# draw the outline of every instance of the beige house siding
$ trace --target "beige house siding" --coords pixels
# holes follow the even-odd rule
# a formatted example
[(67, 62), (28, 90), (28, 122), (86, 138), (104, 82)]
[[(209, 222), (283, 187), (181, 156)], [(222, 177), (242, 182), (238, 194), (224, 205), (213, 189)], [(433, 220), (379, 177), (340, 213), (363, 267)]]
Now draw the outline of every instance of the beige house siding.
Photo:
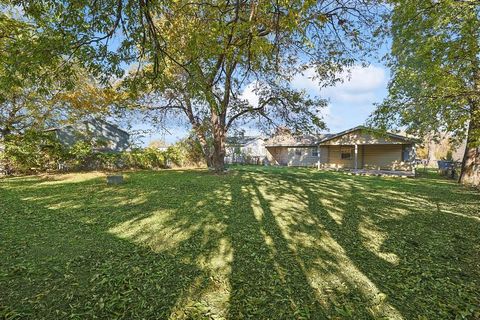
[(319, 147), (320, 163), (326, 163), (328, 162), (329, 152), (329, 147), (327, 146), (321, 146)]
[(267, 147), (267, 157), (271, 164), (277, 165), (296, 166), (316, 166), (319, 159), (317, 156), (313, 156), (312, 151), (317, 147)]
[(293, 148), (289, 148), (288, 150), (289, 154), (289, 160), (288, 165), (291, 166), (314, 166), (317, 164), (318, 160), (318, 156), (314, 156), (312, 155), (312, 151), (318, 149), (315, 147), (297, 147)]
[[(272, 165), (293, 166), (317, 166), (319, 159), (321, 168), (342, 169), (351, 169), (355, 168), (355, 161), (354, 146), (342, 146), (333, 145), (329, 146), (321, 146), (319, 149), (319, 157), (312, 156), (312, 151), (313, 147), (267, 147), (267, 157)], [(402, 161), (402, 145), (387, 145), (362, 145), (358, 146), (357, 164), (357, 169), (394, 170), (412, 170), (411, 164)], [(341, 159), (341, 153), (342, 149), (350, 149), (352, 155), (350, 159)]]
[(267, 147), (267, 158), (270, 163), (274, 165), (287, 165), (288, 163), (288, 149), (285, 147)]
[(411, 170), (411, 165), (402, 161), (402, 145), (368, 145), (364, 147), (365, 152), (364, 157), (364, 169), (371, 169), (398, 170)]
[[(390, 145), (362, 145), (358, 146), (357, 165), (357, 169), (391, 170), (412, 170), (411, 164), (402, 161), (402, 145)], [(320, 166), (323, 168), (346, 169), (351, 169), (355, 168), (354, 146), (351, 146), (352, 154), (352, 159), (341, 159), (341, 148), (348, 148), (348, 146), (337, 146), (333, 145), (328, 147), (328, 156), (326, 160), (322, 158)]]
[(393, 169), (396, 163), (400, 163), (402, 160), (402, 145), (371, 145), (365, 146), (364, 163), (365, 169)]

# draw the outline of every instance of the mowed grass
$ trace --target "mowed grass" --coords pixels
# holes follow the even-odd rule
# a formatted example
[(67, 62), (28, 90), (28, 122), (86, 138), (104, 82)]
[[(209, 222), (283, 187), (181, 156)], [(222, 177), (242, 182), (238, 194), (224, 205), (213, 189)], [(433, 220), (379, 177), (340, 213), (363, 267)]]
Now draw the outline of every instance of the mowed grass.
[(39, 319), (246, 319), (478, 319), (480, 315), (480, 193), (429, 174), (413, 179), (362, 177), (305, 169), (237, 167), (225, 175), (218, 176), (201, 170), (126, 173), (126, 184), (108, 187), (102, 174), (88, 173), (41, 177), (0, 179), (0, 318)]

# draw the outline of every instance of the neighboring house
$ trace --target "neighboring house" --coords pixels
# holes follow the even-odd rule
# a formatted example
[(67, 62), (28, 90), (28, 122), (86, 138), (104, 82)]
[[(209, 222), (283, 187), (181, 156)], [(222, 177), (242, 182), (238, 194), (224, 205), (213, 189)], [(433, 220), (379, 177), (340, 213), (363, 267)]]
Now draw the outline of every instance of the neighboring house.
[(163, 152), (169, 150), (167, 149), (171, 146), (163, 140), (153, 140), (148, 144), (148, 148), (153, 148)]
[(263, 137), (253, 136), (242, 136), (238, 137), (231, 137), (227, 138), (226, 145), (226, 152), (225, 163), (243, 163), (258, 164), (262, 164), (266, 158), (267, 154), (265, 147), (265, 140)]
[(72, 146), (77, 142), (83, 140), (88, 140), (93, 142), (98, 146), (94, 151), (109, 152), (119, 152), (127, 150), (130, 146), (129, 133), (108, 122), (98, 119), (93, 119), (81, 122), (56, 128), (47, 129), (46, 132), (54, 132), (54, 133), (61, 143), (67, 146)]
[(405, 171), (414, 169), (415, 150), (414, 146), (417, 140), (391, 133), (382, 134), (362, 126), (360, 126), (335, 134), (308, 135), (296, 137), (289, 134), (285, 134), (274, 136), (265, 143), (268, 159), (271, 164), (287, 166), (316, 166), (320, 168), (347, 169), (390, 170), (396, 170)]
[(429, 166), (437, 167), (437, 162), (440, 160), (450, 160), (456, 162), (462, 162), (465, 151), (466, 145), (466, 139), (460, 142), (455, 142), (451, 141), (451, 136), (447, 133), (441, 133), (440, 136), (434, 139), (430, 136), (426, 136), (420, 148), (417, 148), (417, 156), (421, 159), (423, 164)]

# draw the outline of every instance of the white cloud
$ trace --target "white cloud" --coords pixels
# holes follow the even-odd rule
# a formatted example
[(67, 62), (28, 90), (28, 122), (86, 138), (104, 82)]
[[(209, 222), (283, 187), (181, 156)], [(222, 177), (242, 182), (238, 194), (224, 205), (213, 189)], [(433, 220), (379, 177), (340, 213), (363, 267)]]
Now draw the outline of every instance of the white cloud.
[(383, 68), (371, 65), (367, 67), (355, 66), (348, 71), (346, 71), (339, 75), (342, 81), (331, 87), (321, 88), (315, 78), (316, 74), (314, 68), (309, 68), (302, 74), (297, 75), (292, 82), (292, 87), (299, 89), (303, 89), (312, 94), (340, 102), (355, 102), (359, 103), (374, 102), (375, 98), (374, 91), (381, 88), (385, 87), (387, 81), (385, 71)]
[(240, 94), (240, 98), (248, 101), (253, 107), (257, 107), (258, 106), (259, 98), (257, 94), (255, 92), (255, 88), (257, 87), (257, 83), (256, 82), (252, 82), (245, 87), (241, 95)]
[(329, 98), (331, 102), (332, 101), (342, 102), (356, 104), (361, 104), (372, 103), (377, 100), (375, 95), (373, 92), (359, 93), (350, 93), (347, 91), (341, 91), (336, 86), (334, 90), (329, 88), (323, 91), (323, 97)]
[[(388, 80), (386, 69), (380, 66), (371, 65), (367, 67), (355, 66), (348, 72), (344, 72), (338, 76), (344, 81), (338, 83), (334, 86), (325, 88), (321, 88), (315, 78), (315, 70), (312, 68), (308, 69), (301, 74), (294, 77), (291, 83), (293, 88), (306, 91), (309, 95), (318, 96), (329, 100), (328, 105), (320, 111), (327, 125), (332, 132), (337, 132), (364, 123), (368, 116), (374, 109), (374, 103), (382, 101), (386, 94), (386, 85)], [(247, 100), (254, 106), (258, 105), (258, 97), (254, 91), (257, 83), (252, 83), (247, 85), (242, 93), (241, 97)]]
[(318, 83), (314, 78), (316, 74), (315, 70), (312, 68), (310, 68), (306, 70), (301, 74), (297, 74), (291, 82), (292, 86), (293, 87), (297, 89), (302, 89), (308, 92), (310, 92), (316, 95), (318, 95), (320, 90)]
[[(314, 69), (310, 68), (306, 70), (301, 74), (296, 75), (291, 83), (292, 87), (298, 89), (302, 89), (312, 95), (318, 96), (339, 102), (358, 103), (372, 103), (376, 101), (376, 96), (375, 91), (385, 87), (387, 81), (385, 69), (381, 67), (371, 65), (367, 67), (355, 66), (348, 71), (343, 72), (338, 76), (343, 80), (332, 87), (321, 88), (318, 82), (315, 78), (316, 73)], [(257, 85), (255, 81), (246, 86), (240, 97), (245, 99), (254, 106), (258, 105), (258, 97), (254, 92)]]
[(15, 19), (16, 19), (24, 21), (28, 20), (25, 17), (25, 12), (22, 6), (18, 5), (13, 5), (9, 4), (5, 5), (2, 4), (0, 7), (0, 12), (9, 15)]
[(351, 69), (350, 72), (346, 72), (342, 73), (341, 77), (344, 82), (338, 85), (344, 90), (351, 93), (362, 93), (373, 90), (385, 85), (386, 79), (385, 71), (383, 68), (371, 65), (367, 67), (356, 66)]

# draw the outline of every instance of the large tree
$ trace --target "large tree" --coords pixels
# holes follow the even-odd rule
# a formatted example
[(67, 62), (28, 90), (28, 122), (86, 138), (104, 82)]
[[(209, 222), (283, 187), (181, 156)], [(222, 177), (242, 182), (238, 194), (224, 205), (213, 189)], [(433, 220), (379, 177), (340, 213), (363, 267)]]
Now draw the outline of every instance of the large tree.
[(392, 79), (389, 85), (389, 96), (377, 109), (372, 119), (376, 124), (386, 128), (394, 126), (407, 127), (410, 132), (422, 136), (451, 133), (454, 138), (460, 141), (467, 140), (460, 178), (461, 183), (480, 184), (480, 10), (480, 2), (465, 0), (421, 1), (400, 0), (392, 2), (393, 8), (391, 19), (392, 50), (388, 61), (392, 71)]
[[(211, 166), (221, 172), (224, 167), (225, 140), (228, 129), (251, 116), (266, 119), (261, 123), (283, 124), (303, 131), (324, 126), (318, 109), (325, 102), (291, 89), (289, 83), (293, 76), (309, 68), (315, 69), (319, 83), (325, 85), (335, 82), (339, 71), (362, 59), (372, 44), (371, 35), (382, 9), (375, 0), (356, 1), (344, 0), (326, 1), (232, 0), (202, 1), (118, 0), (86, 1), (58, 1), (50, 3), (31, 1), (22, 1), (25, 15), (34, 20), (47, 32), (62, 33), (64, 42), (70, 46), (72, 57), (85, 62), (89, 70), (105, 75), (118, 74), (127, 65), (137, 66), (127, 79), (142, 107), (147, 100), (149, 109), (158, 109), (165, 120), (181, 113), (192, 126), (203, 145), (209, 135), (213, 142), (213, 152), (206, 155)], [(256, 84), (260, 102), (253, 106), (239, 94), (249, 84)]]
[(5, 11), (0, 11), (0, 140), (10, 134), (36, 125), (41, 118), (45, 118), (48, 113), (42, 100), (45, 92), (40, 80), (42, 72), (48, 69), (47, 65), (58, 65), (51, 57), (46, 56), (44, 60), (40, 61), (39, 55), (44, 43), (41, 38), (37, 37), (30, 23), (12, 17), (12, 13)]
[(78, 64), (69, 63), (64, 59), (69, 50), (62, 43), (62, 38), (59, 34), (46, 32), (33, 22), (23, 18), (19, 14), (0, 7), (0, 53), (0, 140), (7, 138), (9, 135), (21, 133), (28, 129), (40, 129), (74, 117), (80, 117), (86, 114), (97, 113), (105, 109), (106, 102), (109, 98), (109, 91), (98, 85)]
[(151, 76), (142, 71), (140, 78), (136, 72), (127, 77), (122, 83), (127, 90), (127, 95), (120, 95), (120, 104), (143, 112), (144, 116), (153, 121), (162, 125), (169, 124), (187, 124), (191, 126), (201, 147), (208, 166), (219, 171), (223, 170), (225, 134), (234, 130), (236, 125), (250, 121), (254, 121), (257, 126), (267, 129), (273, 126), (283, 125), (300, 131), (323, 127), (323, 123), (319, 115), (320, 108), (326, 103), (322, 100), (309, 97), (303, 92), (293, 90), (288, 87), (288, 82), (277, 77), (277, 83), (264, 83), (256, 82), (249, 87), (259, 96), (258, 103), (253, 105), (246, 99), (242, 97), (240, 86), (232, 85), (228, 90), (232, 93), (227, 97), (223, 94), (225, 88), (214, 90), (215, 96), (214, 103), (220, 103), (214, 107), (206, 100), (204, 91), (182, 70), (173, 65), (176, 72), (171, 75), (173, 79), (165, 72), (161, 78), (152, 83)]

